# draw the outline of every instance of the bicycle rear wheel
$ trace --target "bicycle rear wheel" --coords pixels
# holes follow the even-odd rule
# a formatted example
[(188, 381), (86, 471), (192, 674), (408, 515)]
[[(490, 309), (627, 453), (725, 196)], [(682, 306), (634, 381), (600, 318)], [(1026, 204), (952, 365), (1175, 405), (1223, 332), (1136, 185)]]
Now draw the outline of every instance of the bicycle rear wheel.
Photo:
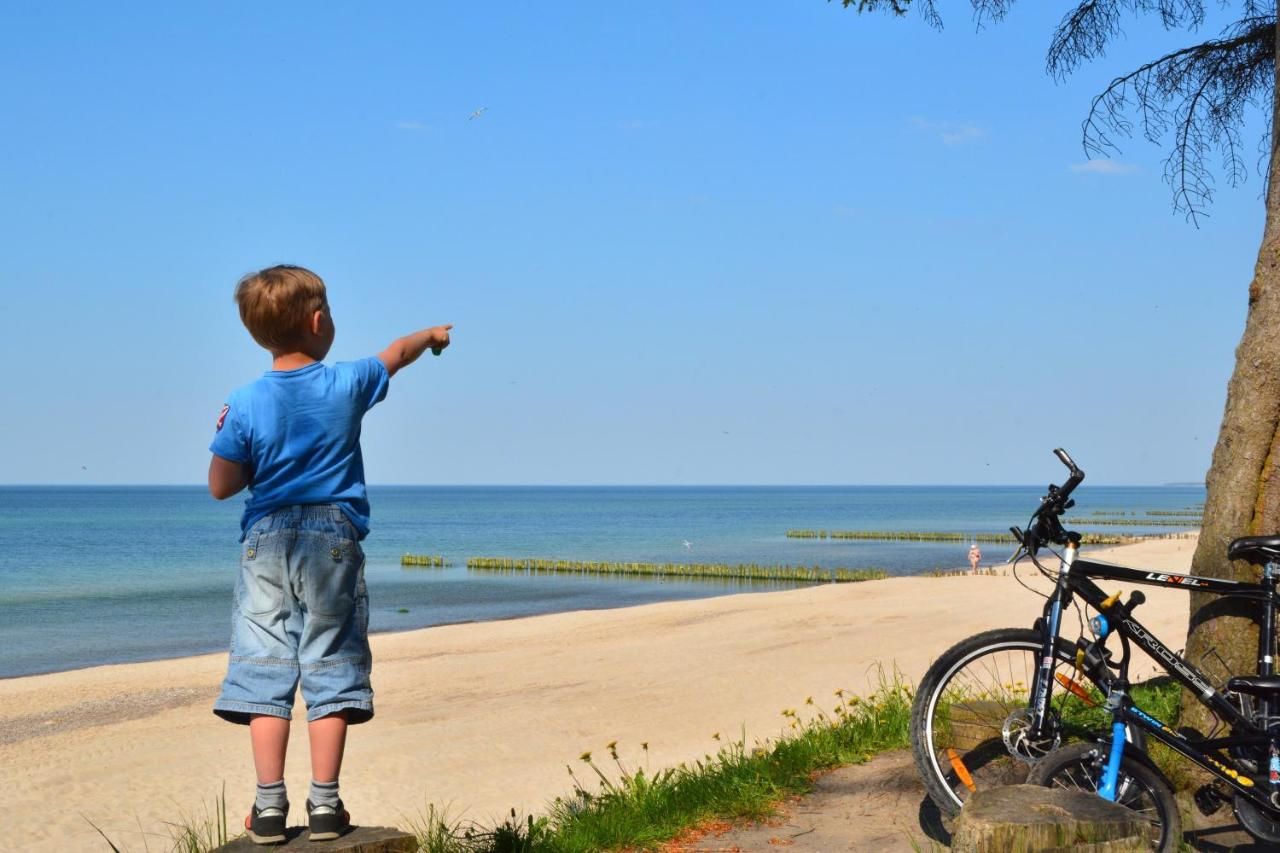
[[(935, 661), (921, 681), (913, 702), (910, 733), (914, 760), (929, 795), (944, 815), (956, 815), (967, 796), (978, 789), (1025, 782), (1032, 765), (1065, 741), (1082, 740), (1091, 732), (1106, 729), (1106, 714), (1055, 683), (1051, 715), (1056, 727), (1052, 738), (1030, 738), (1030, 692), (1040, 658), (1041, 634), (1033, 629), (1011, 629), (988, 631), (959, 642)], [(1101, 701), (1101, 691), (1074, 669), (1075, 648), (1060, 637), (1056, 639), (1054, 672), (1082, 685), (1093, 701)]]
[[(1115, 802), (1137, 813), (1151, 823), (1149, 839), (1154, 850), (1164, 853), (1178, 849), (1181, 836), (1181, 821), (1175, 797), (1167, 781), (1157, 771), (1126, 754), (1121, 761)], [(1076, 743), (1056, 750), (1033, 768), (1028, 781), (1033, 784), (1097, 794), (1108, 751), (1107, 744)]]

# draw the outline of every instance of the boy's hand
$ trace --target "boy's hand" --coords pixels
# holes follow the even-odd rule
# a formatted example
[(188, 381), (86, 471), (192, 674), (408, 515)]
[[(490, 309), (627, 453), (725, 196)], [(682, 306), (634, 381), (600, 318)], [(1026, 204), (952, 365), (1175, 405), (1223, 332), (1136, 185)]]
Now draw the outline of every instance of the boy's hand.
[(398, 339), (377, 356), (385, 366), (390, 376), (394, 376), (401, 368), (413, 362), (429, 348), (437, 355), (450, 345), (451, 323), (425, 329)]
[(442, 352), (446, 348), (450, 345), (450, 337), (449, 332), (452, 328), (452, 324), (446, 324), (444, 325), (431, 328), (425, 331), (436, 334), (431, 344), (432, 354), (438, 357)]

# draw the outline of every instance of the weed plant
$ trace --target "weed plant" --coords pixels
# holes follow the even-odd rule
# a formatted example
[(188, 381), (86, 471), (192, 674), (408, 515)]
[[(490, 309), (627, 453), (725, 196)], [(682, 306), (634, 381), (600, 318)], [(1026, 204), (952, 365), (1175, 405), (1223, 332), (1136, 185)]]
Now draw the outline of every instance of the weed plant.
[[(837, 705), (827, 714), (810, 697), (801, 709), (783, 709), (784, 735), (777, 740), (748, 747), (744, 737), (724, 744), (695, 762), (653, 773), (629, 767), (620, 757), (616, 742), (607, 745), (611, 770), (602, 769), (589, 752), (579, 757), (585, 771), (593, 777), (594, 791), (570, 768), (575, 787), (569, 797), (557, 799), (551, 810), (547, 850), (569, 853), (627, 848), (650, 849), (694, 825), (713, 818), (757, 820), (771, 815), (781, 799), (810, 790), (815, 772), (845, 764), (858, 763), (883, 750), (908, 746), (911, 691), (896, 682), (884, 684), (869, 700), (862, 701), (842, 690), (836, 692)], [(711, 737), (720, 744), (718, 732)], [(640, 746), (647, 756), (647, 743)]]
[[(168, 833), (165, 846), (153, 848), (147, 834), (139, 824), (145, 851), (163, 850), (169, 853), (205, 853), (225, 844), (235, 836), (229, 833), (227, 822), (226, 794), (225, 787), (211, 806), (205, 805), (200, 813), (179, 812), (179, 820), (165, 824)], [(86, 817), (85, 819), (102, 838), (108, 848), (115, 853), (126, 853), (95, 823)]]

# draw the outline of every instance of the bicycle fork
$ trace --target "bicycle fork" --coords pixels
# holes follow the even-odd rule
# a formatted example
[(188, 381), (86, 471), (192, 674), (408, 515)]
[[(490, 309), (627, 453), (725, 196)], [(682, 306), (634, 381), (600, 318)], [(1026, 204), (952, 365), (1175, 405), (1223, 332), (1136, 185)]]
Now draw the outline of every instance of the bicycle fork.
[(1036, 691), (1032, 707), (1032, 732), (1044, 733), (1048, 727), (1049, 700), (1056, 658), (1055, 654), (1062, 613), (1070, 599), (1070, 593), (1065, 581), (1078, 552), (1078, 541), (1070, 540), (1067, 544), (1059, 566), (1058, 579), (1054, 593), (1047, 603), (1044, 615), (1045, 627), (1039, 667), (1035, 681)]

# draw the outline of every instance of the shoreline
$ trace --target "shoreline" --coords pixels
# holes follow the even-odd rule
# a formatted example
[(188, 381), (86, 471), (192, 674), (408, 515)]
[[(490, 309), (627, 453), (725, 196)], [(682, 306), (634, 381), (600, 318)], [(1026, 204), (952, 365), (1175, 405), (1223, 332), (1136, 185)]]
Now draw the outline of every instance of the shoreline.
[[(342, 789), (357, 824), (403, 825), (432, 803), (473, 820), (499, 818), (513, 808), (531, 814), (571, 787), (565, 771), (582, 754), (616, 739), (623, 762), (655, 770), (715, 752), (714, 734), (773, 739), (785, 728), (782, 709), (801, 708), (809, 696), (826, 709), (838, 688), (866, 696), (884, 673), (917, 683), (931, 660), (959, 639), (994, 627), (1030, 627), (1043, 602), (1009, 575), (891, 577), (877, 582), (833, 584), (443, 626), (373, 635), (376, 720), (351, 730)], [(25, 676), (0, 681), (0, 760), (12, 777), (1, 798), (11, 817), (11, 833), (30, 850), (78, 849), (102, 844), (89, 819), (125, 849), (143, 849), (146, 838), (165, 838), (164, 822), (204, 812), (224, 788), (233, 833), (252, 795), (253, 771), (246, 730), (218, 721), (209, 710), (225, 668), (226, 652)], [(1196, 539), (1157, 539), (1090, 552), (1091, 557), (1165, 571), (1186, 571)], [(1150, 587), (1142, 621), (1166, 640), (1186, 631), (1187, 593)], [(309, 777), (303, 708), (298, 703), (286, 778), (294, 801), (301, 799)], [(1048, 585), (1032, 567), (1018, 575), (1038, 590)]]
[[(831, 582), (775, 581), (761, 579), (678, 576), (670, 579), (684, 582), (714, 584), (738, 587), (715, 597), (788, 591), (824, 586)], [(101, 667), (135, 665), (200, 657), (211, 654), (226, 653), (222, 643), (218, 642), (205, 649), (188, 650), (178, 654), (94, 663), (66, 668), (44, 669), (8, 675), (0, 674), (0, 684), (10, 680), (72, 672), (80, 672)], [(485, 619), (459, 619), (405, 628), (390, 628), (371, 632), (369, 636), (397, 635), (458, 625), (495, 623), (567, 612), (601, 612), (648, 605), (627, 603), (618, 605), (549, 611), (543, 613), (503, 615)], [(1167, 539), (1188, 539), (1198, 536), (1198, 528), (1140, 535), (1118, 545), (1090, 545), (1082, 547), (1081, 553), (1095, 554), (1101, 551)], [(960, 576), (971, 572), (967, 564), (919, 570), (911, 574), (889, 574), (884, 578), (861, 580), (853, 583), (865, 583), (904, 578), (928, 578)], [(655, 578), (624, 575), (610, 575), (603, 579), (614, 581), (655, 582)], [(979, 566), (982, 572), (1007, 570), (1009, 564), (1001, 561)]]

